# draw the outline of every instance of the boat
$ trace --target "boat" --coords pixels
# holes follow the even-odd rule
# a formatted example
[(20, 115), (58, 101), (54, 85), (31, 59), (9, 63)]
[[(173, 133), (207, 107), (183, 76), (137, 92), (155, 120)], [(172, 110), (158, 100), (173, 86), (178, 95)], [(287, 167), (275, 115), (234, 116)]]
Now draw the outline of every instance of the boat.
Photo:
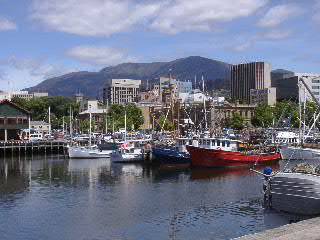
[(258, 149), (250, 148), (250, 146), (245, 144), (238, 140), (235, 140), (223, 138), (205, 138), (199, 140), (199, 145), (198, 147), (187, 145), (187, 149), (191, 156), (191, 160), (192, 166), (199, 167), (236, 167), (250, 165), (257, 165), (275, 163), (281, 159), (281, 155), (275, 147), (269, 147), (264, 149), (264, 152), (262, 152)]
[(154, 161), (152, 161), (161, 165), (176, 166), (182, 167), (183, 166), (187, 167), (190, 166), (191, 162), (190, 156), (189, 154), (184, 152), (180, 152), (176, 149), (172, 148), (161, 148), (157, 147), (159, 148), (153, 148), (152, 151), (152, 156), (154, 159)]
[(289, 173), (283, 172), (277, 174), (270, 180), (271, 194), (271, 204), (272, 208), (277, 210), (295, 214), (304, 215), (320, 215), (320, 177), (319, 175), (300, 173), (291, 172)]
[(90, 111), (89, 116), (90, 116), (89, 137), (89, 146), (76, 146), (78, 145), (72, 146), (68, 146), (68, 154), (69, 158), (86, 158), (90, 159), (97, 158), (109, 158), (111, 154), (114, 150), (114, 145), (112, 145), (108, 144), (108, 146), (104, 145), (100, 145), (100, 147), (96, 145), (91, 145), (91, 141), (92, 135), (91, 131), (92, 121), (92, 115)]
[(99, 147), (95, 145), (89, 147), (87, 146), (72, 146), (68, 147), (68, 152), (69, 158), (86, 158), (90, 159), (91, 158), (110, 158), (111, 153), (115, 150), (109, 149), (111, 150), (105, 150), (99, 149)]
[(144, 152), (142, 147), (136, 145), (141, 141), (136, 141), (138, 142), (126, 142), (122, 144), (121, 145), (118, 149), (113, 151), (110, 155), (111, 159), (112, 162), (117, 163), (127, 163), (142, 162), (144, 159)]

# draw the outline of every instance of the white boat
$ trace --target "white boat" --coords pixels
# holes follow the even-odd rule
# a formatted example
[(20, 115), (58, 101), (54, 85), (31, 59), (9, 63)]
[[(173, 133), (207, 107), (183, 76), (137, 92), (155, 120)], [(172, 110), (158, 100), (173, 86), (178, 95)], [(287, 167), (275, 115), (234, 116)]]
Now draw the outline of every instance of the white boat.
[(271, 190), (271, 205), (274, 209), (295, 214), (304, 215), (316, 215), (320, 214), (320, 176), (311, 174), (299, 173), (278, 173), (272, 178), (270, 182)]
[(94, 158), (109, 158), (113, 150), (101, 150), (96, 146), (86, 147), (88, 146), (71, 146), (69, 147), (68, 148), (68, 152), (69, 158), (89, 158), (87, 159)]
[(123, 163), (128, 162), (126, 163), (133, 162), (139, 162), (144, 160), (144, 146), (147, 142), (148, 144), (149, 139), (145, 140), (146, 139), (142, 139), (140, 140), (136, 140), (128, 141), (122, 144), (121, 145), (118, 150), (113, 151), (110, 157), (112, 162), (121, 162)]
[(89, 134), (89, 146), (69, 146), (68, 148), (68, 152), (69, 158), (86, 158), (90, 159), (97, 158), (109, 158), (111, 153), (114, 151), (111, 149), (99, 149), (99, 147), (95, 145), (93, 147), (91, 144), (92, 132), (91, 134), (92, 118), (91, 110), (89, 114), (90, 119)]

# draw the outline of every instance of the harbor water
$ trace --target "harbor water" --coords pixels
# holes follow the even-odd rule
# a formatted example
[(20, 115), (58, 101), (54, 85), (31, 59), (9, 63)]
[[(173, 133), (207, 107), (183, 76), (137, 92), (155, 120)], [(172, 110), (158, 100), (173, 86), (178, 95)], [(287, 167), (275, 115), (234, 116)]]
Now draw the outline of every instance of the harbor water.
[[(228, 239), (277, 227), (289, 223), (292, 216), (270, 210), (264, 210), (262, 203), (262, 178), (246, 168), (225, 170), (221, 169), (205, 169), (163, 170), (159, 168), (140, 165), (113, 164), (107, 159), (73, 160), (67, 159), (62, 156), (15, 157), (11, 156), (0, 160), (0, 240), (67, 239), (87, 240), (122, 239)], [(280, 167), (276, 164), (274, 170)]]

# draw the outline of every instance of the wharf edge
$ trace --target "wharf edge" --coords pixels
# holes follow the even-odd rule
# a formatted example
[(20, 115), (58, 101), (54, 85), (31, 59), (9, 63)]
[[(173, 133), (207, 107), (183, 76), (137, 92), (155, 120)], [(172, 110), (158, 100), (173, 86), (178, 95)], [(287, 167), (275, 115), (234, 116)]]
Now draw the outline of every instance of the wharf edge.
[(233, 239), (236, 240), (271, 240), (269, 239), (278, 240), (299, 240), (303, 239), (314, 240), (320, 240), (320, 217), (310, 219), (306, 220), (295, 223), (289, 224), (276, 228), (264, 231), (264, 232), (247, 235)]

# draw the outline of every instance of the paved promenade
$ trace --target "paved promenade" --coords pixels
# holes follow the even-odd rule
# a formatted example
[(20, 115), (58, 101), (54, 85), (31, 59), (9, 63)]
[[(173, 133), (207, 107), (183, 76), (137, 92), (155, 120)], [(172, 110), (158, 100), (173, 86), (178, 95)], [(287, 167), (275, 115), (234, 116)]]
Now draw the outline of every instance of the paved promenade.
[(259, 233), (244, 236), (236, 239), (239, 240), (295, 240), (320, 240), (320, 217), (315, 218), (295, 223), (285, 225), (281, 227), (269, 230)]

